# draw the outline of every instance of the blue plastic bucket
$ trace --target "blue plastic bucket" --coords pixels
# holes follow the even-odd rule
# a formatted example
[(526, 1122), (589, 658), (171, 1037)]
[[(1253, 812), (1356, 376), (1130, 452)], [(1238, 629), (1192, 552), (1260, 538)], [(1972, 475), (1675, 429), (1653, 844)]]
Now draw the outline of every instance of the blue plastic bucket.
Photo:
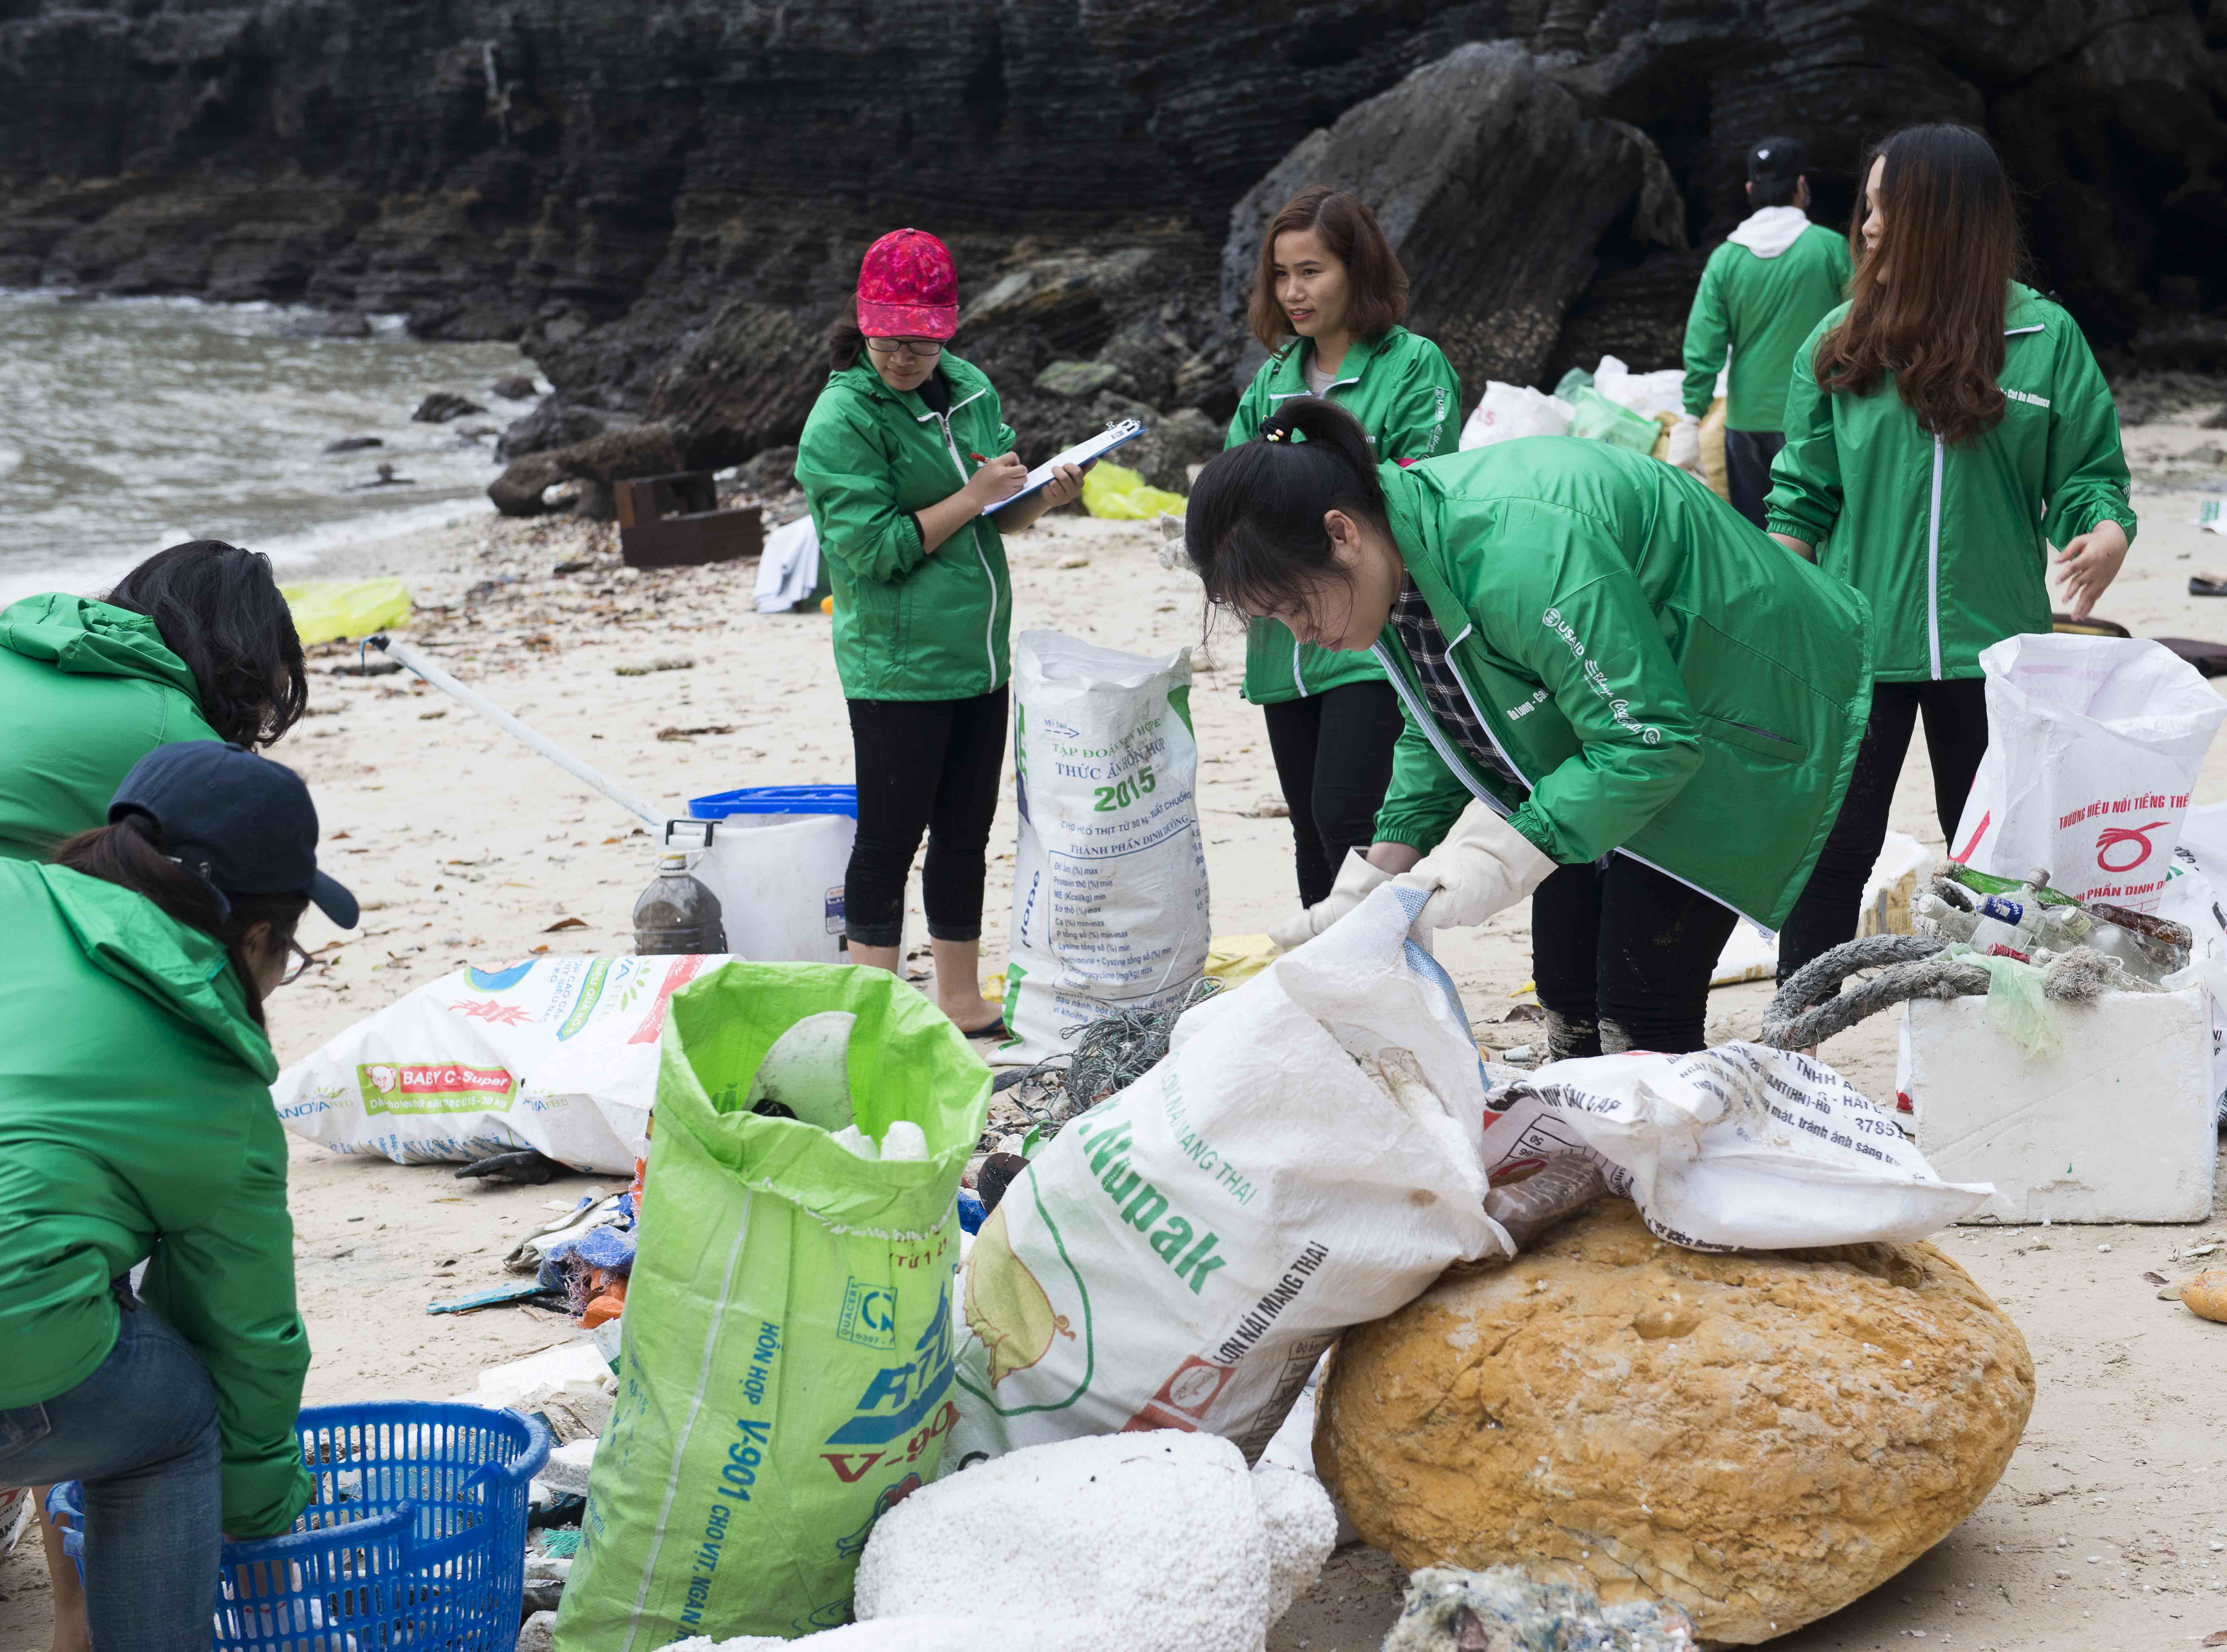
[[(212, 1652), (361, 1652), (405, 1646), (425, 1652), (512, 1652), (520, 1627), (530, 1480), (546, 1461), (551, 1442), (543, 1425), (508, 1411), (465, 1405), (398, 1402), (304, 1408), (295, 1426), (315, 1489), (291, 1534), (223, 1546)], [(57, 1486), (48, 1505), (63, 1528), (64, 1548), (82, 1565), (82, 1501), (79, 1486)]]

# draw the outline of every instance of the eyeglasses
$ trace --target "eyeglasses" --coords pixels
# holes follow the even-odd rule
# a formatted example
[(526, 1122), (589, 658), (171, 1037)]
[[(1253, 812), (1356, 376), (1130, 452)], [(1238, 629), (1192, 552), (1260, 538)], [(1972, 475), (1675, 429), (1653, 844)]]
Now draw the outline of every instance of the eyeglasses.
[(290, 940), (286, 945), (291, 960), (286, 971), (279, 979), (278, 985), (288, 985), (300, 979), (306, 971), (319, 960), (294, 941)]
[(877, 337), (871, 337), (866, 340), (867, 348), (875, 354), (884, 355), (903, 354), (909, 357), (922, 359), (933, 359), (940, 355), (944, 347), (940, 341), (915, 339), (911, 340)]

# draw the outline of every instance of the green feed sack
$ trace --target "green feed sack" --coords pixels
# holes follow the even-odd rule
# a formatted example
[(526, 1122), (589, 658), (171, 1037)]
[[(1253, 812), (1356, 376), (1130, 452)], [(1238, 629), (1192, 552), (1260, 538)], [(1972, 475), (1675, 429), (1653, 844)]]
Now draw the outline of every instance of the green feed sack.
[[(663, 1047), (639, 1243), (625, 1313), (618, 1401), (595, 1458), (581, 1552), (563, 1598), (555, 1643), (565, 1652), (648, 1652), (688, 1636), (800, 1635), (849, 1621), (855, 1568), (874, 1520), (935, 1473), (952, 1421), (952, 1296), (960, 1244), (954, 1193), (986, 1118), (991, 1076), (957, 1030), (918, 992), (888, 973), (845, 966), (728, 964), (676, 994)], [(770, 1084), (775, 1096), (846, 1084), (855, 1123), (877, 1142), (900, 1119), (919, 1125), (928, 1139), (926, 1161), (865, 1161), (814, 1124), (750, 1110)]]

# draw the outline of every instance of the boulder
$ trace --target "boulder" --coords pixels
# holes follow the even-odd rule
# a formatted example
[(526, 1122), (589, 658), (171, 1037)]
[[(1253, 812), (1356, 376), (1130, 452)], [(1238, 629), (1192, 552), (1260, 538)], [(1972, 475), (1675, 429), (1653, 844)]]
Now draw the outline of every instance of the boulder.
[(1185, 494), (1190, 489), (1189, 467), (1202, 463), (1223, 450), (1227, 426), (1193, 407), (1184, 407), (1172, 413), (1146, 419), (1148, 434), (1113, 454), (1113, 461), (1136, 469), (1153, 486)]
[(544, 492), (558, 482), (571, 480), (597, 485), (583, 491), (583, 498), (593, 501), (585, 513), (607, 520), (611, 485), (616, 482), (672, 473), (683, 469), (680, 454), (670, 426), (658, 424), (609, 431), (578, 443), (514, 460), (487, 489), (490, 499), (505, 515), (531, 516), (552, 508), (544, 500)]
[(1343, 1336), (1319, 1404), (1314, 1458), (1326, 1485), (1362, 1535), (1408, 1567), (1517, 1566), (1535, 1579), (1583, 1586), (1606, 1602), (1661, 1599), (1684, 1610), (1704, 1641), (1760, 1642), (1834, 1611), (1893, 1575), (1977, 1508), (2008, 1463), (2034, 1401), (2033, 1364), (2018, 1329), (1950, 1259), (1930, 1245), (1877, 1244), (1785, 1253), (1713, 1254), (1684, 1250), (1651, 1236), (1628, 1201), (1605, 1200), (1503, 1268), (1453, 1270), (1409, 1306)]
[(498, 377), (491, 384), (490, 392), (498, 398), (511, 400), (521, 400), (530, 399), (537, 393), (535, 381), (529, 374), (512, 373)]
[(1373, 207), (1412, 282), (1411, 325), (1445, 351), (1472, 405), (1489, 379), (1528, 383), (1542, 374), (1570, 306), (1595, 275), (1601, 244), (1612, 227), (1640, 244), (1682, 248), (1685, 239), (1679, 190), (1655, 144), (1634, 125), (1592, 115), (1521, 45), (1464, 45), (1310, 135), (1261, 179), (1234, 207), (1222, 259), (1223, 304), (1233, 318), (1243, 312), (1267, 222), (1302, 187), (1325, 182), (1352, 191)]
[(485, 408), (464, 397), (450, 392), (435, 392), (425, 396), (412, 415), (412, 422), (445, 424), (461, 417), (486, 412)]
[(1035, 388), (1048, 394), (1070, 399), (1079, 399), (1117, 386), (1125, 379), (1121, 368), (1104, 360), (1060, 360), (1050, 362), (1035, 377)]
[(640, 422), (635, 417), (577, 405), (558, 394), (545, 399), (534, 410), (507, 425), (496, 444), (495, 457), (506, 462), (533, 454), (541, 453), (585, 442), (614, 428), (629, 428)]
[(763, 496), (776, 497), (797, 488), (794, 469), (799, 453), (794, 444), (769, 448), (755, 455), (740, 467), (740, 480), (753, 492)]
[(770, 445), (794, 443), (830, 370), (826, 329), (840, 311), (811, 312), (738, 299), (730, 303), (683, 344), (653, 389), (644, 411), (648, 420), (668, 423), (691, 466), (716, 469), (732, 464)]

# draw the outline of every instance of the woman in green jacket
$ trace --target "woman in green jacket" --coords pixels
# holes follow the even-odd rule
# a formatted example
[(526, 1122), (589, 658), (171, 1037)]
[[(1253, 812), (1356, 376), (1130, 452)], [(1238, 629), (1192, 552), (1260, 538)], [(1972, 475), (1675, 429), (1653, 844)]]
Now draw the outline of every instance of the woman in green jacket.
[[(292, 973), (294, 927), (308, 903), (353, 928), (357, 903), (316, 865), (316, 820), (306, 786), (288, 769), (228, 743), (190, 742), (158, 746), (128, 772), (101, 826), (68, 839), (52, 864), (0, 861), (0, 1481), (34, 1485), (74, 1478), (86, 1491), (86, 1605), (93, 1647), (145, 1652), (204, 1652), (209, 1643), (220, 1540), (287, 1532), (310, 1493), (293, 1429), (309, 1352), (295, 1298), (284, 1138), (267, 1089), (278, 1068), (263, 1024), (264, 998)], [(128, 1276), (148, 1263), (138, 1295)]]
[(856, 295), (857, 327), (836, 334), (831, 377), (806, 422), (795, 466), (833, 579), (835, 657), (853, 731), (858, 816), (844, 896), (849, 956), (858, 964), (899, 970), (905, 883), (924, 831), (929, 839), (922, 887), (940, 1008), (969, 1036), (1004, 1036), (999, 1010), (979, 993), (979, 942), (986, 845), (1000, 787), (1006, 729), (1011, 590), (1001, 539), (1080, 495), (1082, 472), (1070, 464), (1037, 491), (1016, 500), (1026, 474), (988, 378), (943, 348), (957, 327), (956, 272), (943, 243), (921, 230), (897, 229), (866, 252)]
[(307, 700), (305, 666), (291, 617), (265, 556), (218, 541), (200, 540), (169, 547), (135, 567), (102, 601), (54, 593), (26, 597), (0, 610), (0, 858), (43, 858), (65, 838), (103, 823), (110, 798), (126, 771), (156, 744), (185, 740), (229, 741), (256, 748), (275, 742), (301, 717)]
[(1264, 423), (1260, 438), (1209, 462), (1190, 499), (1186, 545), (1211, 602), (1283, 620), (1302, 640), (1344, 653), (1374, 649), (1407, 714), (1373, 848), (1350, 860), (1317, 916), (1322, 928), (1392, 877), (1433, 893), (1418, 922), (1427, 928), (1478, 924), (1529, 894), (1535, 979), (1556, 1058), (1631, 1048), (1676, 1052), (1701, 1048), (1710, 973), (1739, 913), (1771, 928), (1790, 909), (1838, 810), (1869, 709), (1868, 616), (1861, 596), (1811, 568), (1784, 559), (1763, 534), (1688, 473), (1604, 443), (1553, 437), (1505, 443), (1401, 468), (1377, 462), (1356, 421), (1327, 403), (1302, 398)]
[(2064, 310), (2012, 278), (2022, 254), (2011, 188), (1988, 139), (1960, 125), (1908, 128), (1884, 142), (1867, 168), (1852, 302), (1828, 314), (1796, 356), (1786, 411), (1787, 445), (1775, 462), (1766, 525), (1781, 543), (1866, 595), (1877, 628), (1875, 692), (1868, 734), (1839, 822), (1780, 941), (1781, 977), (1854, 934), (1862, 891), (1885, 839), (1889, 807), (1918, 716), (1923, 713), (1939, 821), (1949, 851), (1988, 736), (1980, 651), (2013, 635), (2051, 630), (2050, 545), (2072, 616), (2084, 619), (2121, 566), (2136, 527), (2112, 398), (2079, 329)]
[[(1246, 392), (1231, 422), (1226, 448), (1248, 443), (1278, 407), (1302, 395), (1324, 398), (1355, 416), (1379, 458), (1403, 464), (1454, 449), (1459, 417), (1458, 380), (1438, 347), (1399, 325), (1407, 310), (1408, 279), (1372, 212), (1354, 195), (1318, 186), (1304, 190), (1279, 210), (1265, 229), (1248, 315), (1253, 332), (1273, 354)], [(1261, 710), (1292, 828), (1301, 908), (1309, 909), (1326, 897), (1348, 853), (1365, 850), (1388, 782), (1400, 722), (1399, 701), (1374, 659), (1303, 645), (1278, 621), (1256, 616), (1248, 622), (1243, 694)], [(1295, 946), (1311, 934), (1305, 910), (1271, 932), (1281, 946)]]

